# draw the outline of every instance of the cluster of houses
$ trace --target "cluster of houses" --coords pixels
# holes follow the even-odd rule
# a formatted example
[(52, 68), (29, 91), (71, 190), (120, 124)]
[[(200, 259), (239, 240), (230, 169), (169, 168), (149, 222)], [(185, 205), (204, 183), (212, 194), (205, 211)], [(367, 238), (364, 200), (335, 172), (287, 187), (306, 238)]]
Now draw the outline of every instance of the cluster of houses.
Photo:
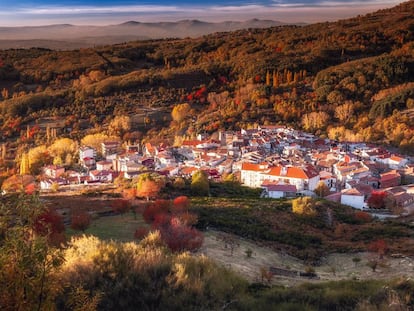
[(385, 191), (394, 198), (395, 204), (409, 212), (414, 203), (414, 187), (408, 185), (414, 181), (414, 165), (409, 158), (392, 153), (380, 147), (364, 143), (337, 142), (327, 139), (322, 139), (313, 135), (282, 126), (262, 126), (255, 129), (221, 132), (213, 138), (205, 135), (198, 135), (197, 139), (184, 141), (180, 146), (170, 146), (163, 144), (156, 146), (149, 143), (142, 145), (128, 145), (122, 149), (120, 141), (103, 142), (100, 151), (84, 145), (79, 150), (80, 163), (87, 173), (65, 172), (63, 167), (55, 166), (44, 167), (44, 179), (41, 184), (41, 189), (50, 189), (53, 183), (61, 185), (73, 183), (83, 184), (111, 182), (121, 174), (125, 178), (130, 179), (144, 172), (153, 171), (172, 177), (189, 177), (198, 170), (203, 170), (213, 179), (220, 179), (223, 174), (235, 174), (243, 184), (250, 187), (259, 187), (263, 189), (262, 196), (276, 198), (315, 195), (315, 190), (321, 182), (325, 183), (330, 192), (326, 199), (343, 203), (358, 209), (368, 209), (367, 201), (374, 191)]

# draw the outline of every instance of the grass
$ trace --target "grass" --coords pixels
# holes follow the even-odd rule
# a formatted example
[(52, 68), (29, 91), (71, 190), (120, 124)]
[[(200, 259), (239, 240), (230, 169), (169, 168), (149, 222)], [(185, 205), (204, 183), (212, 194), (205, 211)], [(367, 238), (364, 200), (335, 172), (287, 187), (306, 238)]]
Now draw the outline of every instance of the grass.
[[(137, 228), (143, 226), (148, 226), (143, 220), (141, 215), (137, 215), (135, 220), (133, 213), (127, 213), (127, 214), (111, 216), (106, 216), (93, 220), (91, 224), (87, 230), (85, 230), (84, 234), (91, 235), (93, 235), (103, 240), (114, 240), (124, 242), (126, 242), (134, 240), (134, 233)], [(83, 233), (80, 231), (76, 231), (68, 227), (66, 229), (66, 233), (69, 238), (73, 236), (82, 235)]]

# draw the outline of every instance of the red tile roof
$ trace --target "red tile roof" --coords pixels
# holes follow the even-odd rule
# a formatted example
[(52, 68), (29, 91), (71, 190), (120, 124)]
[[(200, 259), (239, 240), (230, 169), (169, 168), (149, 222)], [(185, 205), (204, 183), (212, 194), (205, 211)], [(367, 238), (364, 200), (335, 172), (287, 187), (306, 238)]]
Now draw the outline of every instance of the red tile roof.
[(271, 168), (271, 169), (268, 173), (269, 175), (285, 177), (290, 178), (305, 179), (309, 179), (313, 177), (318, 176), (319, 174), (313, 166), (309, 165), (308, 165), (304, 167), (284, 167), (285, 171), (284, 173), (283, 171), (283, 167), (279, 166)]
[(277, 184), (275, 185), (267, 185), (262, 187), (266, 188), (269, 191), (273, 191), (290, 192), (296, 192), (297, 190), (295, 185), (281, 184)]
[(254, 163), (244, 162), (243, 161), (241, 170), (254, 171), (263, 171), (267, 169), (268, 168), (268, 164), (266, 163), (256, 164)]

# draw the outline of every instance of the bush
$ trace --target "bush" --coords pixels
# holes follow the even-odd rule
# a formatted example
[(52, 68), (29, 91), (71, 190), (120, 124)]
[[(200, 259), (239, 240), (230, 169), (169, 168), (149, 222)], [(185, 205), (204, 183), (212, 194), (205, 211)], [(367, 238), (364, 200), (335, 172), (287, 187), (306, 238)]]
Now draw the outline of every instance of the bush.
[(310, 197), (300, 197), (298, 198), (293, 200), (292, 203), (292, 212), (295, 214), (303, 216), (315, 216), (317, 213), (315, 205), (315, 200)]

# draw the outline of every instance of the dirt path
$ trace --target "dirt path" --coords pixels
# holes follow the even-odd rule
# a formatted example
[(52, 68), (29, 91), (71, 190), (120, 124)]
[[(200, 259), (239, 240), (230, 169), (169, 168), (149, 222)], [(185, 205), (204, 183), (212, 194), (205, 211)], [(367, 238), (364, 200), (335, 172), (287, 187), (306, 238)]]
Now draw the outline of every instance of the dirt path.
[[(199, 253), (207, 256), (239, 273), (252, 282), (261, 282), (261, 268), (269, 269), (271, 267), (279, 268), (289, 271), (304, 271), (309, 268), (300, 260), (289, 255), (276, 252), (268, 248), (259, 246), (250, 241), (233, 236), (214, 231), (205, 232), (205, 238), (203, 246)], [(274, 275), (272, 279), (272, 284), (281, 284), (289, 286), (305, 282), (317, 282), (333, 280), (354, 279), (392, 279), (402, 276), (414, 278), (414, 259), (405, 257), (401, 258), (397, 258), (387, 257), (380, 263), (374, 273), (367, 264), (372, 255), (365, 253), (358, 253), (354, 254), (331, 254), (324, 260), (322, 265), (317, 267), (312, 267), (320, 279), (311, 279), (300, 277), (290, 277)], [(231, 248), (223, 241), (223, 237), (230, 237), (236, 243), (232, 253)], [(251, 258), (247, 256), (246, 252), (249, 248), (252, 252)], [(354, 262), (353, 258), (360, 258), (360, 262)]]

